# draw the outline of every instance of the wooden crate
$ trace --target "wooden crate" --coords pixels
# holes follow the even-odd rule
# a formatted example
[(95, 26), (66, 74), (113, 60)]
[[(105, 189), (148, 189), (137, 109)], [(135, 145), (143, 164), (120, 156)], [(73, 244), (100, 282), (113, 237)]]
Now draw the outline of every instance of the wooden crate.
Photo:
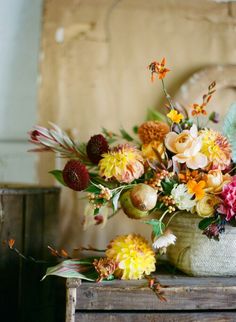
[(203, 321), (207, 322), (226, 321), (236, 321), (236, 278), (222, 278), (218, 277), (210, 278), (202, 278), (190, 277), (183, 275), (173, 275), (161, 273), (157, 275), (161, 283), (170, 286), (165, 289), (165, 296), (168, 302), (161, 302), (153, 292), (147, 286), (146, 280), (132, 281), (115, 281), (98, 283), (80, 282), (80, 280), (73, 279), (67, 280), (67, 318), (66, 322), (109, 322), (107, 321), (118, 322), (123, 321), (127, 322), (136, 321), (180, 322)]
[[(12, 185), (5, 185), (0, 185), (0, 231), (1, 241), (8, 240), (11, 238), (15, 239), (15, 245), (17, 249), (25, 255), (33, 257), (45, 261), (52, 258), (47, 249), (47, 245), (57, 246), (58, 234), (57, 228), (59, 211), (59, 188), (53, 187), (43, 187)], [(1, 244), (0, 249), (0, 295), (1, 321), (15, 321), (34, 322), (59, 321), (53, 318), (54, 314), (53, 308), (56, 299), (55, 290), (55, 281), (47, 280), (44, 282), (40, 282), (48, 264), (22, 260), (15, 252), (10, 251), (8, 247)]]

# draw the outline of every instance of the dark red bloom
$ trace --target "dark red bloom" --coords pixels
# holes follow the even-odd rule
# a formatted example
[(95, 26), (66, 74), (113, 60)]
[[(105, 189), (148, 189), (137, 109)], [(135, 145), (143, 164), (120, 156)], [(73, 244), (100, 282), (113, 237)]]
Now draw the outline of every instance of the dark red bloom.
[(69, 161), (68, 161), (64, 168), (62, 173), (65, 184), (70, 188), (76, 191), (81, 191), (88, 187), (89, 181), (89, 174), (87, 169), (84, 164), (77, 160), (71, 160)]
[(203, 232), (203, 234), (207, 236), (209, 239), (213, 239), (212, 238), (216, 240), (219, 240), (219, 235), (224, 232), (225, 228), (224, 226), (224, 222), (219, 223), (221, 224), (214, 223), (210, 224)]
[(104, 153), (106, 153), (109, 151), (109, 147), (108, 143), (106, 139), (103, 135), (99, 134), (91, 137), (87, 145), (87, 149), (86, 147), (88, 157), (92, 163), (98, 164), (102, 157), (103, 152)]

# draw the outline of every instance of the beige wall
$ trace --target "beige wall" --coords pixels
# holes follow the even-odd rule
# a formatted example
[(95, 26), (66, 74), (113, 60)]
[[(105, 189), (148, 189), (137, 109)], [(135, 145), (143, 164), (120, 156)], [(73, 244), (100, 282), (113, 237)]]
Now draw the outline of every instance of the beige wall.
[[(79, 140), (88, 140), (91, 135), (99, 133), (101, 125), (115, 131), (122, 125), (129, 130), (135, 124), (142, 122), (148, 107), (163, 108), (163, 98), (160, 83), (151, 84), (148, 71), (146, 67), (152, 60), (159, 60), (165, 55), (168, 67), (173, 71), (167, 76), (167, 84), (171, 93), (175, 93), (179, 86), (194, 72), (211, 64), (236, 63), (236, 3), (227, 3), (203, 0), (194, 1), (184, 0), (122, 0), (118, 1), (104, 0), (45, 0), (43, 23), (41, 63), (41, 79), (38, 120), (40, 124), (47, 125), (48, 120), (55, 122), (65, 129), (77, 128)], [(61, 236), (62, 244), (72, 247), (89, 243), (104, 248), (109, 239), (119, 233), (134, 232), (149, 233), (149, 229), (142, 224), (133, 222), (121, 214), (110, 221), (103, 231), (96, 227), (83, 233), (81, 227), (83, 208), (77, 194), (64, 190), (62, 195)], [(53, 166), (52, 158), (42, 155), (39, 164), (39, 175), (42, 182), (47, 183), (51, 182), (47, 173)]]

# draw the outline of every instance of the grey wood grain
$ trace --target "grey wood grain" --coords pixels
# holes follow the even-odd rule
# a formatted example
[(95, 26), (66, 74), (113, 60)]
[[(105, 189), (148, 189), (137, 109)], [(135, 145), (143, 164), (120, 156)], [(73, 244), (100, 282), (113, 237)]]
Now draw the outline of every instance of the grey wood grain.
[[(15, 239), (17, 248), (21, 251), (23, 251), (23, 243), (22, 232), (23, 220), (22, 216), (23, 208), (23, 197), (14, 195), (0, 195), (0, 210), (1, 211), (0, 226), (0, 299), (1, 316), (8, 316), (9, 321), (17, 319), (17, 308), (19, 304), (19, 295), (21, 291), (20, 285), (20, 278), (21, 264), (19, 258), (14, 252), (10, 251), (7, 245), (2, 242), (7, 241), (11, 238)], [(9, 305), (16, 309), (8, 311)]]
[(211, 313), (205, 312), (207, 313), (178, 313), (180, 314), (174, 313), (96, 313), (92, 314), (82, 313), (76, 313), (75, 318), (75, 322), (136, 322), (156, 322), (154, 321), (163, 322), (197, 322), (201, 321), (206, 322), (235, 322), (236, 318), (236, 313), (232, 312), (228, 313), (221, 312), (217, 313)]
[[(1, 318), (7, 317), (6, 321), (33, 322), (58, 322), (56, 316), (58, 311), (62, 311), (61, 306), (56, 309), (56, 302), (60, 296), (59, 284), (54, 280), (49, 279), (43, 282), (40, 281), (45, 272), (48, 264), (43, 261), (52, 257), (47, 250), (47, 245), (52, 242), (53, 237), (57, 231), (57, 226), (59, 199), (59, 188), (47, 187), (12, 185), (0, 185), (0, 234), (1, 242), (4, 240), (15, 239), (15, 247), (28, 258), (30, 256), (40, 261), (35, 262), (32, 260), (23, 260), (6, 246), (0, 245), (0, 298)], [(53, 246), (57, 247), (56, 239)], [(46, 239), (51, 237), (49, 241)]]
[(77, 302), (76, 309), (91, 310), (179, 310), (223, 310), (236, 309), (236, 278), (222, 278), (218, 277), (206, 278), (200, 278), (184, 276), (172, 276), (159, 274), (159, 280), (164, 285), (170, 286), (164, 289), (165, 295), (167, 302), (161, 302), (154, 293), (153, 291), (148, 288), (146, 280), (134, 281), (118, 281), (104, 282), (96, 284), (85, 282), (77, 289)]

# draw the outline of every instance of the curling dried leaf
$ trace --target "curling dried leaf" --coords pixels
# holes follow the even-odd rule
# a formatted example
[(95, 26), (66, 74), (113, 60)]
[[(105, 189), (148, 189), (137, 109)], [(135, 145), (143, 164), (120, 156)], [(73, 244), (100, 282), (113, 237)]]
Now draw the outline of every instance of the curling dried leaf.
[[(42, 279), (42, 280), (46, 278), (47, 276), (52, 275), (58, 276), (66, 278), (77, 278), (86, 280), (91, 281), (96, 281), (96, 276), (95, 278), (91, 278), (91, 273), (96, 273), (94, 268), (92, 264), (93, 260), (87, 259), (85, 260), (66, 260), (55, 266), (51, 267), (48, 268), (45, 275)], [(85, 273), (84, 270), (86, 270), (86, 265), (88, 269)], [(93, 272), (90, 271), (93, 270)], [(80, 272), (82, 271), (83, 273)]]

